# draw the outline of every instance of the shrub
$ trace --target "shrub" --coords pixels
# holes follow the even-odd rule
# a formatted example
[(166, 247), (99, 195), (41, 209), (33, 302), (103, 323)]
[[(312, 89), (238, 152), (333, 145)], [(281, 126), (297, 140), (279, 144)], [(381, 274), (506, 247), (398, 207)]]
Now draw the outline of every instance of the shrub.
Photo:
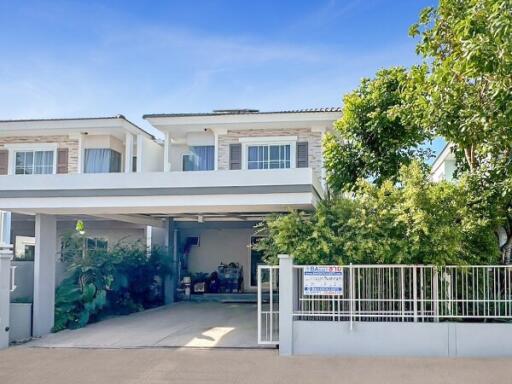
[(432, 183), (420, 164), (415, 163), (402, 168), (397, 185), (387, 180), (380, 185), (360, 180), (358, 186), (350, 197), (339, 197), (323, 201), (313, 213), (297, 212), (272, 217), (261, 224), (259, 232), (268, 236), (257, 243), (256, 248), (264, 252), (267, 262), (277, 263), (277, 253), (293, 254), (296, 264), (397, 264), (402, 263), (448, 265), (500, 263), (496, 237), (490, 222), (470, 220), (472, 216), (466, 214), (467, 198), (463, 186), (446, 182)]
[(87, 252), (84, 248), (85, 241), (83, 237), (75, 232), (64, 235), (63, 242), (62, 260), (68, 263), (68, 277), (61, 282), (56, 291), (55, 321), (54, 332), (67, 328), (78, 328), (112, 315), (118, 315), (127, 314), (163, 304), (163, 281), (170, 272), (170, 262), (164, 249), (155, 247), (148, 255), (147, 249), (141, 243), (127, 244), (119, 243), (110, 249), (95, 250)]

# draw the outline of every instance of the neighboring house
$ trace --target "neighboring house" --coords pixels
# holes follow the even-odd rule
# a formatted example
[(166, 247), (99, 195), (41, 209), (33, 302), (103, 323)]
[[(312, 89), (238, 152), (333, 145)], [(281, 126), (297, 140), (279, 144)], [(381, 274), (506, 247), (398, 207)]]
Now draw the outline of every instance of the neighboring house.
[(431, 168), (431, 176), (432, 180), (436, 182), (443, 180), (451, 181), (454, 179), (454, 175), (456, 168), (456, 161), (455, 156), (453, 152), (453, 144), (447, 144), (435, 160)]
[[(58, 251), (59, 237), (64, 231), (74, 228), (75, 220), (82, 219), (86, 224), (86, 233), (91, 247), (109, 247), (119, 241), (140, 240), (148, 245), (159, 244), (168, 246), (172, 255), (175, 280), (188, 273), (200, 272), (211, 273), (222, 263), (239, 263), (243, 268), (245, 290), (254, 290), (256, 285), (256, 267), (262, 256), (249, 247), (257, 240), (253, 227), (268, 214), (296, 209), (311, 210), (323, 196), (323, 165), (321, 145), (323, 137), (341, 115), (339, 108), (275, 112), (261, 112), (254, 110), (226, 110), (194, 114), (162, 114), (144, 115), (145, 119), (165, 136), (163, 144), (122, 116), (106, 118), (0, 121), (0, 210), (12, 212), (12, 220), (5, 214), (3, 227), (4, 239), (14, 243), (17, 261), (27, 272), (26, 292), (19, 291), (17, 295), (30, 294), (33, 286), (34, 311), (33, 318), (35, 336), (47, 333), (53, 325), (53, 314), (55, 281), (62, 279), (62, 264), (53, 262)], [(166, 300), (172, 301), (175, 293), (171, 289)]]

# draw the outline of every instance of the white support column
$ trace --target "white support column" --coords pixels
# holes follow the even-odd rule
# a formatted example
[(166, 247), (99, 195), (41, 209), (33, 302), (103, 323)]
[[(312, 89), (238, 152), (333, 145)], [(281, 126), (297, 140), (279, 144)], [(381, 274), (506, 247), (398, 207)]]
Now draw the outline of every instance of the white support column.
[(33, 326), (33, 336), (41, 336), (50, 332), (54, 324), (55, 290), (55, 270), (56, 264), (57, 242), (56, 217), (51, 215), (47, 215), (37, 214), (35, 218), (35, 251), (34, 274)]
[(177, 236), (176, 225), (173, 218), (169, 218), (168, 220), (167, 237), (166, 235), (167, 250), (169, 253), (171, 266), (171, 273), (166, 278), (164, 282), (164, 300), (165, 304), (171, 304), (175, 302), (175, 298), (178, 281), (177, 240)]
[(9, 212), (4, 211), (0, 211), (0, 244), (11, 244), (11, 213)]
[(226, 128), (213, 128), (211, 129), (214, 135), (214, 170), (218, 170), (219, 168), (219, 139), (221, 135), (226, 135), (228, 131)]
[(293, 258), (289, 255), (279, 255), (279, 337), (279, 354), (283, 356), (289, 356), (293, 354), (293, 287)]
[(218, 166), (219, 148), (219, 136), (218, 132), (214, 130), (214, 170), (218, 170)]
[(84, 158), (85, 158), (84, 152), (84, 148), (85, 134), (81, 133), (78, 139), (78, 162), (77, 173), (83, 173), (84, 171), (85, 162)]
[(125, 138), (125, 146), (124, 167), (124, 172), (127, 173), (131, 173), (133, 168), (133, 154), (134, 138), (132, 134), (130, 133), (126, 133)]
[(169, 172), (171, 169), (170, 156), (171, 142), (171, 138), (169, 132), (165, 132), (164, 152), (164, 172)]
[(9, 343), (10, 310), (10, 297), (11, 283), (10, 279), (11, 275), (11, 268), (12, 248), (11, 246), (0, 242), (0, 349), (8, 347)]
[(140, 134), (138, 135), (137, 136), (137, 150), (136, 157), (137, 155), (136, 170), (138, 172), (143, 172), (144, 160), (144, 151), (145, 153), (144, 146), (144, 136)]

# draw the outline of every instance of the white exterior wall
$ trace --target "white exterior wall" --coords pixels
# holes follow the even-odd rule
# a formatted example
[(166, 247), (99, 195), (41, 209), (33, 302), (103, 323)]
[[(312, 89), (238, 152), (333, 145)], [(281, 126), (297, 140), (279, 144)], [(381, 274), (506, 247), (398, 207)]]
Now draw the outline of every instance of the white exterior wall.
[(137, 144), (138, 148), (136, 153), (133, 154), (137, 156), (137, 172), (160, 172), (164, 170), (164, 146), (142, 135), (137, 136)]
[(376, 356), (399, 357), (495, 357), (512, 356), (512, 324), (484, 323), (443, 323), (355, 322), (351, 331), (349, 322), (317, 321), (293, 321), (293, 355), (317, 355), (363, 357)]
[(447, 181), (451, 181), (454, 179), (454, 175), (456, 168), (456, 161), (451, 159), (447, 159), (438, 164), (436, 168), (432, 170), (431, 177), (434, 182), (437, 182), (445, 180)]
[(170, 160), (171, 164), (170, 165), (170, 170), (173, 171), (180, 172), (183, 170), (182, 161), (183, 155), (189, 152), (189, 148), (188, 145), (184, 144), (172, 144), (170, 150)]

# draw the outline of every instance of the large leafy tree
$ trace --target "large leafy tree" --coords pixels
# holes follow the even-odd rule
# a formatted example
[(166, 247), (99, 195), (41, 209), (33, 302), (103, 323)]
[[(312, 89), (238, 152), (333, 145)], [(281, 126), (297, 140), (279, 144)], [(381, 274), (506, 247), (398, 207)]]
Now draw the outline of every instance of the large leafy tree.
[(499, 157), (510, 151), (512, 136), (512, 0), (441, 0), (437, 8), (427, 8), (421, 13), (419, 22), (411, 27), (409, 34), (420, 37), (417, 52), (425, 58), (425, 64), (414, 69), (408, 99), (413, 101), (413, 105), (407, 105), (407, 112), (416, 112), (413, 116), (419, 117), (417, 125), (434, 127), (436, 134), (444, 137), (462, 151), (468, 167), (474, 171), (488, 156)]
[(404, 119), (399, 112), (403, 105), (403, 90), (408, 79), (407, 71), (402, 67), (380, 70), (373, 79), (363, 79), (359, 87), (344, 97), (343, 116), (336, 123), (334, 132), (326, 136), (324, 144), (325, 163), (329, 185), (336, 191), (352, 189), (360, 178), (370, 179), (378, 184), (388, 179), (395, 179), (401, 166), (410, 164), (412, 160), (425, 157), (428, 152), (420, 147), (420, 143), (429, 137), (429, 133), (416, 125), (416, 121), (412, 119)]
[(410, 33), (420, 39), (416, 51), (425, 58), (424, 65), (413, 68), (403, 94), (404, 98), (403, 109), (412, 124), (429, 127), (452, 143), (459, 160), (459, 174), (468, 199), (467, 215), (475, 221), (485, 221), (493, 223), (497, 234), (504, 233), (505, 241), (501, 243), (503, 260), (509, 262), (512, 250), (512, 30), (512, 0), (441, 0), (437, 8), (427, 8), (421, 13), (419, 22), (411, 27)]

